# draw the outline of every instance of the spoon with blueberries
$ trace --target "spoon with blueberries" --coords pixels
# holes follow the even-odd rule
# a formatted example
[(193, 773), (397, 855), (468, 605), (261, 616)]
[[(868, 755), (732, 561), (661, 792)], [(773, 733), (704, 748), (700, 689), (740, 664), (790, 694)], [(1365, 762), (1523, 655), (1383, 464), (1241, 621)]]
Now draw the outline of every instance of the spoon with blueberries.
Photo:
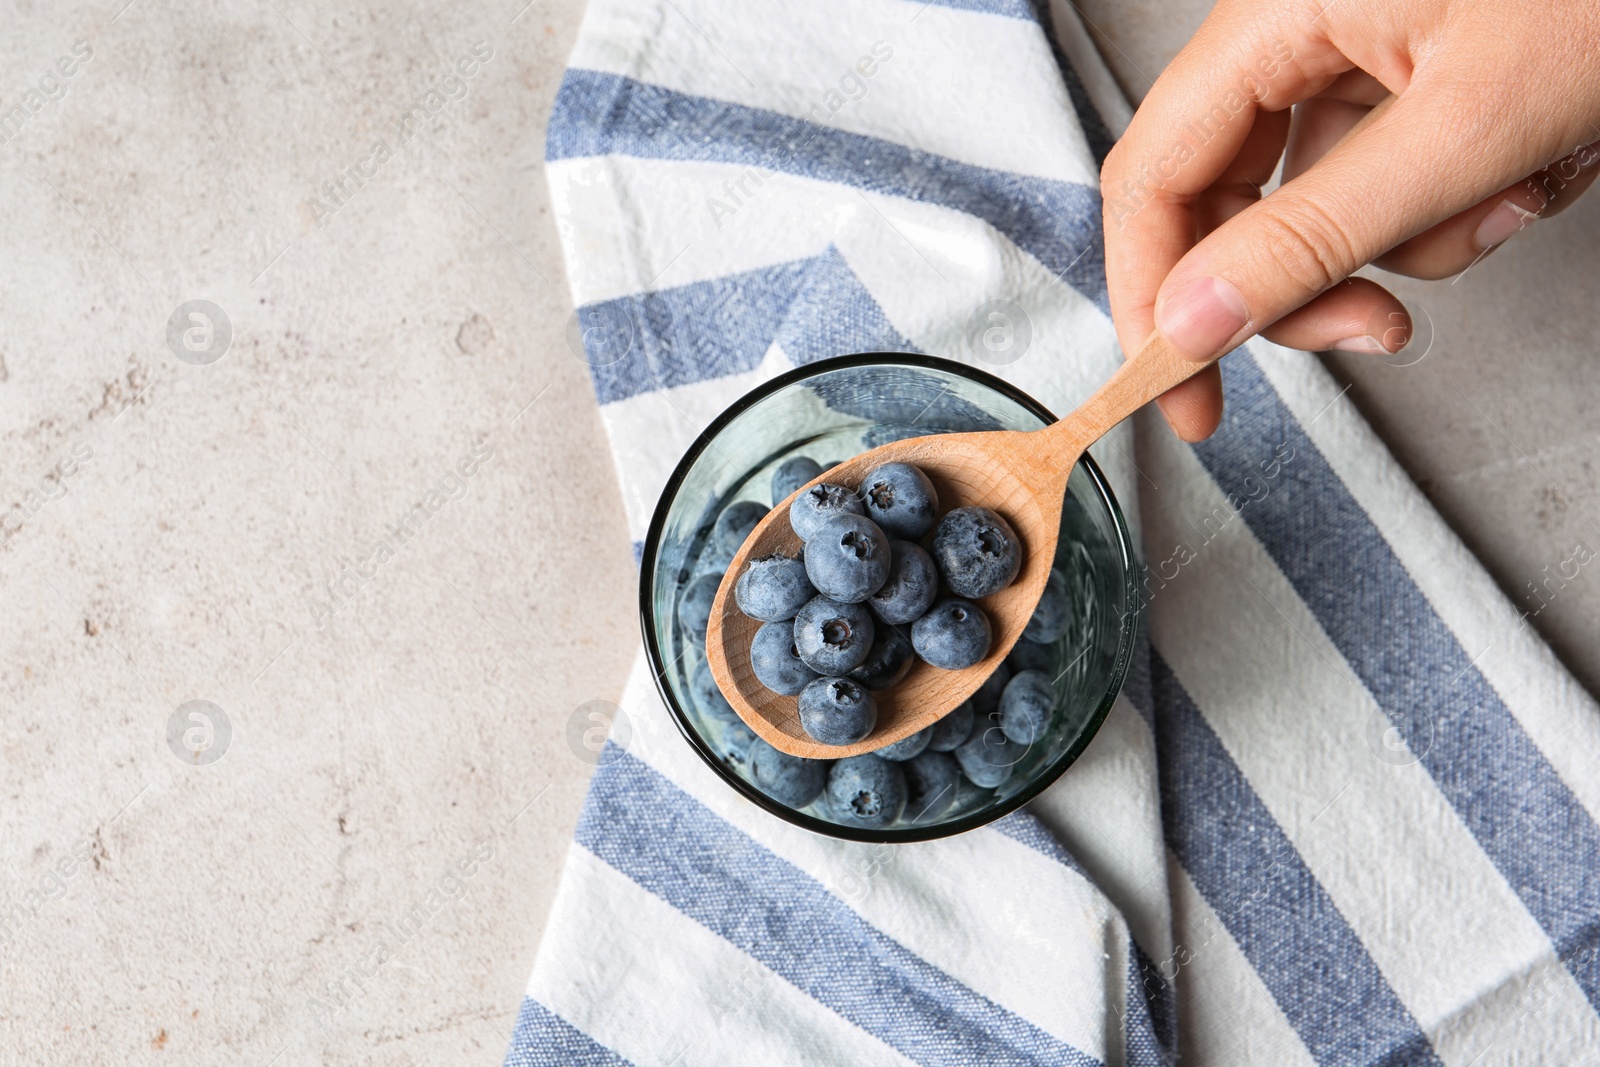
[[(814, 759), (846, 759), (913, 739), (963, 705), (995, 674), (1061, 575), (1052, 573), (1068, 476), (1085, 449), (1143, 405), (1203, 369), (1156, 334), (1088, 400), (1064, 419), (1038, 430), (926, 435), (887, 443), (823, 471), (811, 459), (780, 470), (773, 489), (789, 491), (769, 512), (721, 516), (718, 533), (726, 543), (740, 543), (704, 617), (707, 664), (717, 688), (743, 721), (777, 752)], [(1042, 709), (1036, 729), (1042, 732), (1050, 701), (1042, 698), (1017, 703)], [(1032, 733), (1034, 725), (1018, 722), (1018, 733)]]

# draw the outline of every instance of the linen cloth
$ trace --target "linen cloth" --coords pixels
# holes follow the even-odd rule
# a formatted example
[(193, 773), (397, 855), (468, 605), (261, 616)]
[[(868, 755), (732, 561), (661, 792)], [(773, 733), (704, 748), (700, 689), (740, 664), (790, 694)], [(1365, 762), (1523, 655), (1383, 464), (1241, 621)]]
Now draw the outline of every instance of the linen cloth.
[[(576, 832), (506, 1064), (1161, 1064), (1600, 1064), (1600, 714), (1399, 468), (1314, 357), (1256, 341), (1224, 361), (1227, 418), (1212, 440), (1186, 446), (1146, 411), (1094, 448), (1144, 545), (1150, 643), (1088, 753), (1026, 811), (957, 838), (893, 848), (823, 839), (770, 817), (723, 786), (673, 730), (641, 657), (622, 697), (631, 735), (605, 752)], [(593, 378), (637, 542), (672, 466), (703, 426), (741, 393), (788, 367), (858, 350), (917, 350), (977, 362), (1063, 413), (1087, 396), (1121, 361), (1107, 313), (1097, 165), (1131, 114), (1068, 5), (1042, 10), (1022, 0), (743, 0), (592, 0), (548, 129), (548, 178), (580, 322), (593, 347), (626, 335), (627, 355), (591, 351)], [(980, 341), (993, 301), (1023, 312), (1026, 350), (1002, 367)]]

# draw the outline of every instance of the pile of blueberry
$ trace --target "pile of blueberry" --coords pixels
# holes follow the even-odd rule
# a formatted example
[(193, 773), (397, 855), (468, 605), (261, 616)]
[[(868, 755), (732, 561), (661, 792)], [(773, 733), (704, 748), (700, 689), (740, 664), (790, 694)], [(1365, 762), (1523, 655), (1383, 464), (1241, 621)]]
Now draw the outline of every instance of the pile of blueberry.
[[(752, 642), (751, 663), (758, 680), (774, 692), (797, 696), (802, 727), (821, 744), (850, 745), (871, 735), (877, 716), (873, 692), (894, 686), (909, 672), (914, 655), (939, 668), (962, 669), (983, 660), (990, 648), (991, 624), (976, 600), (1009, 586), (1021, 567), (1021, 544), (1008, 522), (988, 509), (966, 506), (939, 517), (937, 495), (928, 477), (911, 465), (894, 463), (872, 470), (859, 491), (824, 482), (791, 502), (790, 524), (805, 544), (799, 557), (777, 555), (751, 560), (733, 590), (741, 611), (763, 623)], [(775, 800), (798, 809), (817, 801), (835, 823), (871, 828), (935, 818), (954, 804), (963, 777), (984, 790), (1003, 785), (1030, 745), (1044, 737), (1056, 700), (1048, 667), (1069, 620), (1067, 586), (1060, 571), (1053, 570), (1044, 597), (1012, 654), (972, 697), (928, 728), (868, 754), (839, 760), (808, 760), (780, 752), (751, 732), (718, 689), (706, 662), (696, 665), (690, 687), (701, 710), (720, 725), (722, 758)], [(728, 563), (768, 509), (752, 501), (739, 501), (723, 510), (678, 608), (679, 623), (689, 639), (703, 647), (712, 602)], [(772, 480), (772, 498), (781, 501), (824, 470), (807, 456), (780, 465)]]

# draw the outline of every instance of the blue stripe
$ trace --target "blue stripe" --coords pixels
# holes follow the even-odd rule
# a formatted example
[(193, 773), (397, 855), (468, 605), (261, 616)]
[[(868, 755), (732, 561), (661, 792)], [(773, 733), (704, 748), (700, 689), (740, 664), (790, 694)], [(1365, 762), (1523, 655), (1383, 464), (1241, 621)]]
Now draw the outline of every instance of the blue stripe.
[(707, 161), (757, 167), (941, 206), (984, 220), (1103, 309), (1107, 307), (1099, 196), (1088, 187), (970, 165), (883, 139), (850, 133), (775, 112), (682, 93), (601, 72), (568, 69), (549, 123), (546, 149), (549, 160), (617, 154), (642, 158)]
[(1600, 1010), (1600, 958), (1589, 952), (1600, 929), (1600, 830), (1481, 674), (1413, 581), (1386, 541), (1284, 405), (1252, 356), (1234, 357), (1224, 371), (1226, 421), (1220, 433), (1194, 449), (1222, 490), (1247, 496), (1245, 477), (1261, 474), (1257, 468), (1282, 443), (1296, 450), (1269, 494), (1242, 510), (1243, 518), (1392, 723), (1404, 735), (1440, 789), (1549, 938), (1594, 1006)]
[(897, 331), (835, 247), (831, 246), (816, 256), (656, 291), (630, 295), (588, 305), (578, 310), (597, 399), (602, 406), (645, 393), (754, 370), (776, 341), (793, 363), (802, 364), (860, 351), (919, 351)]
[[(760, 363), (814, 260), (804, 259), (653, 292), (632, 294), (578, 309), (597, 399), (602, 406), (647, 392), (672, 388), (752, 370)], [(614, 346), (626, 345), (625, 354), (616, 359)]]
[(629, 1061), (600, 1045), (532, 998), (524, 998), (503, 1067), (632, 1067)]
[[(1158, 653), (1152, 648), (1152, 691), (1155, 701), (1164, 831), (1169, 846), (1229, 931), (1317, 1062), (1330, 1065), (1438, 1064), (1416, 1020), (1395, 995), (1362, 945)], [(1196, 955), (1206, 948), (1190, 947)]]
[(1150, 645), (1147, 625), (1141, 624), (1136, 637), (1134, 653), (1125, 678), (1122, 693), (1144, 720), (1153, 735), (1155, 730), (1153, 703), (1150, 687)]
[(835, 246), (813, 260), (774, 340), (794, 364), (803, 365), (846, 354), (877, 351), (916, 352), (921, 351), (896, 329)]
[(1124, 1000), (1124, 1034), (1125, 1056), (1128, 1067), (1165, 1067), (1175, 1062), (1173, 988), (1162, 977), (1131, 937), (1128, 942), (1129, 954), (1127, 984)]
[(951, 9), (978, 12), (1027, 21), (1035, 21), (1035, 13), (1028, 0), (924, 0), (907, 0), (920, 8), (934, 6)]
[(870, 926), (812, 878), (735, 829), (635, 757), (614, 753), (598, 769), (576, 831), (576, 840), (614, 868), (742, 950), (827, 1007), (920, 1064), (1053, 1064), (1090, 1065), (1098, 1062), (966, 987)]
[[(1128, 1000), (1130, 1006), (1136, 996), (1143, 1004), (1156, 1049), (1145, 1049), (1141, 1040), (1141, 1054), (1148, 1057), (1159, 1056), (1159, 1060), (1150, 1057), (1149, 1062), (1166, 1064), (1175, 1061), (1177, 1053), (1177, 1009), (1174, 985), (1165, 979), (1148, 955), (1130, 937), (1130, 986), (1137, 986), (1136, 990), (1130, 989)], [(1142, 1067), (1141, 1062), (1134, 1060), (1134, 1039), (1129, 1035), (1128, 1042), (1130, 1067)], [(1132, 1027), (1124, 1027), (1131, 1035)]]

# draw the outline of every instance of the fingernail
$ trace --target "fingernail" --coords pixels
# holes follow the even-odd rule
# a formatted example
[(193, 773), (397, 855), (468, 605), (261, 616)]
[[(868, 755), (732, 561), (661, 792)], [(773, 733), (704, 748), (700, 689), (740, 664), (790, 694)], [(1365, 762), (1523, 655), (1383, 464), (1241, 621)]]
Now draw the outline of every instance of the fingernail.
[(1511, 200), (1505, 200), (1485, 217), (1476, 231), (1474, 240), (1480, 251), (1486, 251), (1500, 245), (1539, 218), (1537, 214), (1526, 210)]
[(1215, 277), (1203, 277), (1190, 282), (1169, 298), (1162, 300), (1156, 314), (1158, 328), (1177, 349), (1193, 359), (1204, 360), (1218, 354), (1228, 342), (1250, 322), (1250, 315), (1244, 300), (1237, 288), (1226, 280)]
[(1343, 339), (1333, 344), (1331, 348), (1338, 351), (1362, 354), (1389, 354), (1387, 349), (1380, 340), (1369, 335), (1362, 335)]

